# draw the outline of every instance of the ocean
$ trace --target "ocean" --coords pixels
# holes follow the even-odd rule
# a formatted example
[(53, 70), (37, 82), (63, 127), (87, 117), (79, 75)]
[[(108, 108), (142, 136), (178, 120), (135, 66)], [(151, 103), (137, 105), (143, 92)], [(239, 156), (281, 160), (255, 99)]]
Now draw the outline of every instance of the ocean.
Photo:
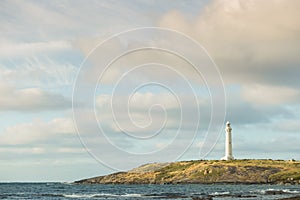
[(192, 199), (196, 197), (204, 197), (211, 196), (214, 200), (223, 199), (245, 200), (248, 199), (278, 199), (287, 197), (298, 196), (300, 195), (300, 187), (296, 185), (239, 185), (217, 184), (207, 185), (195, 184), (173, 185), (92, 185), (86, 185), (66, 183), (57, 183), (52, 182), (48, 183), (0, 183), (0, 199), (40, 199), (44, 200), (53, 199), (103, 199), (107, 200), (112, 199), (126, 200), (149, 199)]

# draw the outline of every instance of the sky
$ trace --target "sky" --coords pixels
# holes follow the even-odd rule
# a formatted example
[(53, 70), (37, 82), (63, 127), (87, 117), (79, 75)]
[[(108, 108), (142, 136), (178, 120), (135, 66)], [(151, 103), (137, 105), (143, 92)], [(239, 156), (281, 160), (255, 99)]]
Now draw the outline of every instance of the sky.
[(70, 181), (130, 169), (145, 163), (200, 159), (219, 159), (224, 156), (225, 124), (228, 119), (232, 124), (233, 154), (236, 159), (300, 159), (300, 83), (299, 79), (300, 71), (300, 2), (292, 0), (232, 0), (140, 1), (83, 1), (79, 0), (71, 1), (7, 1), (0, 1), (0, 182), (22, 181)]

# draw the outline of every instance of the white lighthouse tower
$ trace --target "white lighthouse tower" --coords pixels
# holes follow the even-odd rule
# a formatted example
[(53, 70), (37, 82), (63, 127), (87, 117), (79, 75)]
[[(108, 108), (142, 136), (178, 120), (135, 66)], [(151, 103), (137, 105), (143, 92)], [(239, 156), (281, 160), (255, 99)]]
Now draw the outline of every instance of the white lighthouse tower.
[(225, 156), (221, 159), (224, 160), (233, 160), (234, 158), (232, 154), (232, 138), (231, 134), (232, 128), (230, 127), (230, 123), (231, 122), (227, 121), (225, 130), (226, 132), (225, 150)]

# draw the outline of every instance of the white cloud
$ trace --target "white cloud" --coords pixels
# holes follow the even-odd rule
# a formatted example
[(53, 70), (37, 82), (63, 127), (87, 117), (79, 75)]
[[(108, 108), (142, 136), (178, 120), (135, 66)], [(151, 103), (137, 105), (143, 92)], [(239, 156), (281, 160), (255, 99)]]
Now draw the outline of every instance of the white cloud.
[(78, 148), (70, 147), (61, 147), (63, 148), (58, 148), (57, 151), (59, 153), (84, 153), (87, 151), (83, 148), (85, 147)]
[[(23, 123), (12, 126), (5, 129), (0, 135), (0, 143), (3, 145), (20, 145), (25, 144), (29, 145), (43, 143), (47, 143), (52, 144), (50, 143), (56, 140), (65, 140), (67, 135), (74, 134), (74, 127), (72, 119), (56, 118), (47, 122), (37, 119), (30, 123)], [(35, 149), (30, 149), (33, 150)]]
[(95, 1), (88, 3), (79, 1), (75, 2), (70, 2), (66, 1), (62, 2), (42, 2), (28, 1), (24, 2), (12, 1), (7, 2), (1, 2), (0, 11), (3, 14), (0, 19), (1, 27), (1, 34), (4, 35), (8, 38), (19, 38), (21, 36), (30, 40), (38, 40), (46, 38), (55, 39), (60, 38), (66, 38), (71, 39), (81, 37), (87, 35), (97, 35), (104, 34), (108, 32), (119, 31), (129, 27), (135, 27), (139, 22), (137, 21), (153, 21), (139, 12), (144, 3), (139, 2), (131, 3), (129, 7), (127, 2), (102, 1), (100, 2)]
[(280, 0), (266, 1), (254, 0), (246, 1), (236, 0), (230, 1), (220, 0), (216, 0), (207, 5), (199, 15), (197, 19), (192, 21), (187, 19), (185, 14), (178, 11), (172, 11), (164, 15), (159, 22), (159, 26), (173, 28), (188, 34), (194, 37), (205, 47), (215, 60), (219, 67), (226, 83), (258, 83), (263, 84), (265, 83), (291, 86), (299, 84), (298, 77), (294, 74), (299, 74), (299, 65), (300, 61), (298, 53), (300, 50), (300, 27), (299, 14), (300, 5), (300, 1), (284, 1)]
[[(247, 102), (277, 105), (287, 103), (294, 103), (298, 100), (299, 87), (298, 74), (300, 73), (298, 52), (300, 52), (300, 36), (299, 12), (300, 4), (297, 2), (275, 0), (271, 3), (257, 0), (245, 1), (234, 0), (230, 2), (222, 0), (216, 0), (207, 5), (194, 21), (188, 20), (188, 14), (175, 10), (170, 11), (160, 18), (158, 24), (162, 27), (166, 27), (181, 31), (190, 35), (198, 40), (208, 51), (212, 56), (220, 68), (222, 76), (227, 84), (236, 84), (242, 86), (242, 95)], [(171, 66), (171, 70), (169, 71), (160, 66), (151, 71), (149, 66), (146, 70), (131, 72), (133, 77), (126, 79), (129, 82), (140, 81), (162, 80), (178, 84), (177, 80), (182, 80), (182, 77), (174, 75), (171, 71), (173, 69), (178, 71), (192, 83), (203, 83), (201, 79), (192, 69), (193, 68), (175, 56), (171, 56), (164, 52), (142, 51), (127, 55), (116, 62), (107, 70), (101, 82), (104, 84), (114, 84), (117, 80), (134, 66), (150, 62), (157, 62)], [(86, 54), (90, 48), (95, 46), (95, 42), (101, 40), (93, 39), (79, 42), (78, 47)], [(114, 42), (108, 48), (119, 49), (124, 48), (119, 40)], [(96, 65), (103, 56), (97, 54), (89, 59)], [(181, 41), (172, 41), (172, 38), (168, 38), (163, 41), (155, 41), (176, 44)], [(93, 76), (100, 76), (91, 69), (91, 74), (87, 75), (88, 79), (94, 80)], [(190, 47), (182, 45), (183, 50), (192, 54)], [(134, 45), (140, 41), (130, 41), (128, 45)]]
[(0, 77), (4, 82), (9, 83), (23, 87), (32, 87), (53, 88), (57, 86), (67, 86), (72, 85), (74, 79), (76, 75), (77, 69), (74, 65), (67, 63), (60, 63), (50, 58), (46, 57), (34, 57), (32, 58), (27, 58), (19, 62), (14, 62), (13, 59), (10, 59), (6, 62), (0, 63)]
[[(146, 93), (140, 93), (138, 92), (131, 96), (131, 97), (123, 95), (112, 98), (112, 96), (108, 95), (101, 95), (97, 96), (96, 101), (98, 108), (97, 112), (100, 122), (108, 124), (114, 130), (118, 132), (120, 131), (118, 125), (124, 130), (136, 132), (140, 131), (143, 132), (147, 132), (157, 130), (162, 126), (167, 116), (168, 126), (169, 126), (173, 123), (178, 122), (179, 116), (168, 116), (168, 112), (172, 109), (176, 110), (180, 109), (180, 105), (178, 103), (176, 99), (172, 94), (164, 93), (156, 94), (148, 92)], [(114, 113), (116, 122), (113, 117)]]
[(203, 106), (203, 108), (207, 105), (206, 101), (198, 96), (198, 103), (191, 94), (177, 94), (177, 97), (170, 93), (155, 93), (147, 92), (145, 93), (137, 92), (130, 96), (122, 95), (115, 95), (112, 99), (112, 95), (100, 95), (96, 96), (97, 114), (100, 123), (105, 124), (110, 126), (112, 130), (120, 131), (119, 126), (124, 130), (141, 134), (144, 132), (154, 132), (162, 128), (166, 130), (174, 128), (177, 129), (181, 123), (181, 129), (195, 129), (201, 113), (201, 122), (211, 117), (206, 115), (205, 111), (201, 110), (197, 111), (197, 106)]
[(259, 105), (278, 105), (288, 103), (295, 103), (299, 102), (300, 96), (300, 91), (296, 89), (292, 88), (285, 87), (271, 86), (257, 84), (253, 84), (248, 86), (242, 87), (242, 96), (244, 101), (253, 103)]
[[(192, 84), (205, 85), (203, 78), (207, 80), (215, 78), (220, 79), (217, 73), (210, 77), (206, 77), (201, 75), (210, 75), (214, 66), (204, 50), (190, 40), (175, 32), (164, 31), (162, 35), (159, 29), (154, 30), (140, 29), (141, 30), (129, 32), (115, 37), (101, 44), (102, 38), (98, 39), (87, 39), (78, 41), (76, 46), (88, 57), (81, 69), (82, 76), (89, 82), (97, 80), (102, 75), (99, 82), (103, 84), (114, 84), (121, 79), (125, 79), (129, 83), (141, 81), (151, 81), (166, 82), (170, 84), (178, 84), (178, 80), (182, 82), (185, 80)], [(147, 37), (147, 33), (153, 31), (153, 38)], [(211, 85), (218, 83), (218, 81), (210, 81)], [(152, 49), (144, 48), (146, 47), (156, 47)], [(115, 62), (105, 65), (112, 61)]]
[[(1, 147), (0, 149), (0, 153), (4, 153), (21, 154), (21, 155), (28, 154), (44, 154), (45, 152), (45, 148), (39, 147), (25, 147), (11, 148), (7, 148)], [(1, 135), (0, 137), (1, 139)]]
[(71, 49), (71, 44), (66, 41), (57, 41), (39, 42), (23, 43), (10, 41), (0, 40), (1, 45), (0, 48), (0, 58), (4, 59), (25, 57), (35, 56), (38, 54), (45, 53), (49, 54), (50, 53), (63, 51)]
[(71, 101), (67, 98), (59, 94), (50, 93), (42, 90), (38, 88), (33, 88), (17, 89), (9, 85), (4, 84), (0, 84), (0, 94), (2, 97), (0, 100), (0, 110), (27, 111), (36, 111), (49, 110), (66, 109), (71, 107)]
[(129, 106), (133, 111), (136, 111), (142, 109), (148, 109), (153, 105), (158, 104), (162, 105), (165, 109), (180, 108), (180, 104), (177, 102), (177, 98), (172, 94), (166, 93), (153, 93), (149, 92), (143, 93), (137, 92), (132, 95), (127, 97), (125, 96), (121, 99), (116, 98), (112, 99), (111, 95), (98, 95), (96, 99), (97, 106), (98, 106), (103, 109), (109, 105), (115, 100), (116, 104), (121, 104), (125, 106)]

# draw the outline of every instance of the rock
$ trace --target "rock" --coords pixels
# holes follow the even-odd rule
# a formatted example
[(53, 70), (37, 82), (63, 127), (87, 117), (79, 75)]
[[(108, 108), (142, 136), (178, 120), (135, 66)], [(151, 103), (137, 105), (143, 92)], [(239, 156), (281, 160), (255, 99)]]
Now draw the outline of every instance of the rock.
[(270, 195), (278, 195), (285, 194), (285, 192), (281, 190), (269, 190), (265, 191), (265, 194)]
[(209, 196), (207, 197), (192, 197), (192, 200), (213, 200), (213, 198)]
[(254, 198), (258, 196), (252, 195), (241, 195), (241, 198)]

